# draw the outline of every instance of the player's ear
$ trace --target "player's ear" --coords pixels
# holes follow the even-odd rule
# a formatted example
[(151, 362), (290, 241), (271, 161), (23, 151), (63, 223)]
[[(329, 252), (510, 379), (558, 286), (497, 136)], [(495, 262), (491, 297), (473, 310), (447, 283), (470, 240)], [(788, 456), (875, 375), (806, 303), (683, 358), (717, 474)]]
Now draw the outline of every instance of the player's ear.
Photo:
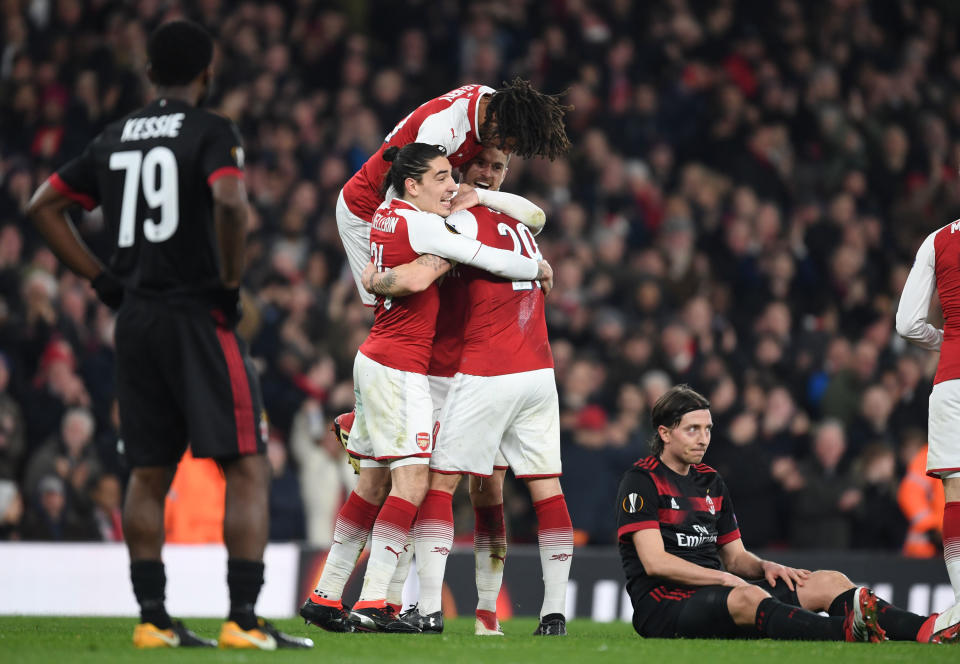
[(659, 425), (657, 430), (660, 436), (661, 440), (665, 443), (669, 442), (670, 432), (671, 434), (671, 429), (663, 425)]
[(149, 61), (146, 66), (146, 73), (149, 80), (156, 86), (152, 65)]
[(417, 196), (419, 192), (419, 184), (416, 179), (412, 177), (407, 177), (404, 182), (407, 193), (413, 196)]

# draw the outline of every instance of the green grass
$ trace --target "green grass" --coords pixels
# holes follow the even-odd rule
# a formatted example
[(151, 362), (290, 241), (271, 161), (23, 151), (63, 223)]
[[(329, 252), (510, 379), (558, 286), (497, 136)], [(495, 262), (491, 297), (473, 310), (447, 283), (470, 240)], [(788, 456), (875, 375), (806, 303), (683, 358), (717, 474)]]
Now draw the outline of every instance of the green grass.
[[(752, 641), (641, 640), (626, 623), (601, 624), (586, 620), (570, 621), (568, 638), (535, 638), (530, 635), (537, 623), (532, 619), (515, 619), (503, 622), (506, 637), (473, 637), (473, 619), (448, 620), (444, 635), (414, 636), (364, 634), (331, 634), (305, 625), (299, 620), (275, 621), (280, 628), (291, 633), (310, 636), (317, 643), (313, 651), (249, 652), (205, 650), (137, 651), (130, 644), (134, 620), (125, 618), (0, 617), (0, 663), (9, 664), (24, 662), (54, 662), (58, 664), (110, 664), (114, 662), (281, 662), (401, 664), (407, 662), (422, 664), (509, 664), (513, 662), (556, 664), (590, 664), (597, 661), (631, 664), (739, 664), (747, 662), (772, 662), (776, 664), (827, 663), (857, 664), (957, 662), (960, 650), (950, 646), (932, 646), (910, 643), (861, 644)], [(190, 619), (188, 625), (203, 636), (216, 637), (221, 620)]]

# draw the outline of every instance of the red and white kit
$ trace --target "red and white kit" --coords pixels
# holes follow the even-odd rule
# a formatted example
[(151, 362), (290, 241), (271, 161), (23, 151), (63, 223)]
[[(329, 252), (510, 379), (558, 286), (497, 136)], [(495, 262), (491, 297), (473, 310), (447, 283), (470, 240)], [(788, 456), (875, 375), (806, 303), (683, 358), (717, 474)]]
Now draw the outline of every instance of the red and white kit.
[[(354, 367), (356, 418), (350, 436), (349, 450), (355, 455), (385, 463), (400, 459), (429, 457), (433, 439), (433, 408), (426, 374), (430, 363), (439, 305), (438, 286), (433, 284), (425, 291), (400, 298), (377, 298), (374, 325), (358, 352)], [(466, 213), (456, 213), (447, 219), (418, 210), (414, 205), (400, 198), (381, 205), (373, 217), (369, 251), (377, 268), (382, 270), (413, 261), (421, 254), (433, 254), (487, 270), (504, 278), (528, 279), (535, 277), (539, 268), (538, 261), (511, 251), (485, 246), (477, 239), (456, 232), (456, 219)]]
[(366, 161), (359, 171), (350, 178), (339, 195), (336, 210), (338, 228), (362, 301), (372, 307), (376, 299), (361, 286), (360, 276), (369, 256), (370, 223), (376, 210), (384, 199), (379, 190), (390, 165), (383, 157), (383, 151), (392, 146), (402, 147), (413, 142), (442, 145), (452, 166), (459, 167), (472, 159), (483, 149), (479, 139), (478, 105), (481, 96), (495, 93), (494, 88), (473, 84), (463, 86), (424, 103), (396, 125), (386, 137), (380, 149)]
[[(960, 475), (960, 406), (960, 309), (960, 219), (930, 234), (920, 247), (902, 293), (896, 316), (897, 333), (924, 349), (941, 351), (929, 404), (929, 419), (927, 469), (929, 475), (941, 478)], [(934, 288), (938, 293), (943, 313), (944, 329), (940, 330), (926, 321)]]
[[(459, 271), (468, 304), (459, 369), (451, 385), (442, 411), (431, 468), (439, 472), (491, 475), (499, 449), (517, 477), (544, 477), (560, 475), (559, 405), (544, 313), (544, 296), (536, 281), (509, 282), (468, 267), (460, 267)], [(464, 217), (457, 227), (464, 235), (474, 235), (485, 244), (540, 259), (540, 253), (530, 229), (514, 218), (482, 206), (469, 209), (471, 219)]]

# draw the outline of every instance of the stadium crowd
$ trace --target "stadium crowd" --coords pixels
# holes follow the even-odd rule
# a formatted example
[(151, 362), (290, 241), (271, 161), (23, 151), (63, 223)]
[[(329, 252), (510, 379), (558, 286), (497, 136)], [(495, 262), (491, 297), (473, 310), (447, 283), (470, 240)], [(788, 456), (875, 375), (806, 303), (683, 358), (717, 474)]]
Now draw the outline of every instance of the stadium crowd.
[[(151, 91), (144, 75), (146, 35), (162, 21), (184, 15), (202, 23), (218, 37), (217, 81), (210, 105), (236, 122), (244, 136), (251, 223), (241, 329), (258, 363), (271, 429), (271, 538), (328, 545), (338, 504), (354, 480), (328, 422), (352, 406), (351, 362), (373, 316), (359, 301), (335, 230), (334, 207), (339, 189), (400, 119), (422, 102), (466, 82), (494, 85), (519, 74), (545, 92), (566, 92), (572, 152), (564, 159), (512, 161), (505, 188), (537, 201), (549, 219), (537, 243), (557, 273), (547, 310), (560, 394), (565, 492), (580, 543), (611, 545), (616, 538), (613, 506), (618, 479), (631, 462), (647, 453), (650, 405), (671, 385), (683, 381), (708, 396), (718, 432), (704, 461), (722, 471), (731, 489), (747, 547), (884, 549), (932, 557), (938, 546), (937, 492), (943, 489), (911, 467), (924, 452), (927, 404), (936, 357), (907, 347), (893, 329), (897, 300), (917, 248), (927, 233), (960, 216), (960, 6), (934, 0), (737, 1), (513, 0), (303, 2), (10, 0), (0, 13), (0, 539), (117, 540), (124, 471), (113, 397), (112, 316), (86, 284), (58, 265), (23, 214), (35, 187), (111, 122), (144, 103)], [(533, 517), (526, 491), (508, 482), (506, 506), (511, 541), (534, 541)], [(99, 214), (77, 211), (76, 222), (92, 248), (108, 252)], [(469, 537), (471, 520), (465, 498), (456, 529)]]

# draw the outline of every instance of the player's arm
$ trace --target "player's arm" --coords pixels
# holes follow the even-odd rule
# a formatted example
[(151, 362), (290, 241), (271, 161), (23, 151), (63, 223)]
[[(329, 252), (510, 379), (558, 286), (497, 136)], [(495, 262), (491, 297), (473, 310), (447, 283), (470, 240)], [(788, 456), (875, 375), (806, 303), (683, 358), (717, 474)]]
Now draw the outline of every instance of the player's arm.
[(230, 289), (239, 288), (244, 268), (247, 213), (247, 197), (244, 182), (239, 176), (226, 175), (216, 179), (211, 185), (215, 229), (221, 260), (221, 276), (224, 286)]
[[(76, 228), (66, 213), (67, 209), (77, 202), (77, 198), (69, 196), (58, 189), (51, 181), (62, 182), (56, 176), (52, 176), (36, 190), (28, 205), (27, 213), (40, 234), (60, 261), (78, 275), (89, 280), (96, 291), (99, 299), (104, 303), (113, 308), (119, 307), (123, 298), (123, 286), (102, 264), (78, 235)], [(91, 198), (84, 207), (92, 208), (94, 203)]]
[(934, 241), (935, 234), (930, 234), (919, 248), (914, 264), (909, 273), (900, 299), (896, 315), (896, 329), (899, 335), (920, 347), (931, 350), (939, 350), (943, 339), (943, 331), (927, 322), (931, 299), (936, 283)]
[(452, 268), (452, 263), (444, 258), (431, 254), (425, 254), (420, 256), (414, 261), (391, 268), (383, 272), (378, 272), (371, 261), (367, 264), (361, 276), (361, 283), (368, 292), (385, 297), (399, 297), (424, 291), (437, 279)]
[(482, 269), (503, 278), (514, 280), (552, 279), (552, 270), (546, 261), (538, 261), (508, 250), (499, 249), (488, 246), (475, 239), (468, 238), (457, 231), (455, 227), (437, 215), (422, 214), (412, 223), (408, 223), (408, 234), (411, 246), (418, 254), (432, 254)]
[(739, 537), (728, 542), (719, 548), (719, 554), (725, 569), (735, 575), (749, 579), (765, 578), (770, 585), (776, 585), (778, 579), (782, 579), (790, 590), (794, 590), (796, 586), (802, 586), (810, 574), (809, 570), (789, 567), (772, 561), (764, 560), (745, 549), (742, 541)]
[(452, 213), (480, 204), (499, 211), (519, 221), (525, 225), (536, 235), (541, 231), (545, 223), (545, 213), (540, 207), (523, 197), (503, 191), (487, 190), (473, 187), (463, 182), (460, 186), (461, 190), (453, 200)]
[(737, 586), (746, 584), (745, 580), (728, 572), (706, 568), (665, 551), (663, 540), (658, 528), (646, 528), (632, 533), (632, 541), (645, 571), (650, 575), (684, 585), (702, 586), (711, 585)]
[(75, 201), (57, 190), (46, 180), (36, 191), (28, 204), (27, 212), (35, 226), (59, 260), (78, 275), (92, 281), (105, 269), (103, 265), (80, 238), (74, 225), (65, 212)]

